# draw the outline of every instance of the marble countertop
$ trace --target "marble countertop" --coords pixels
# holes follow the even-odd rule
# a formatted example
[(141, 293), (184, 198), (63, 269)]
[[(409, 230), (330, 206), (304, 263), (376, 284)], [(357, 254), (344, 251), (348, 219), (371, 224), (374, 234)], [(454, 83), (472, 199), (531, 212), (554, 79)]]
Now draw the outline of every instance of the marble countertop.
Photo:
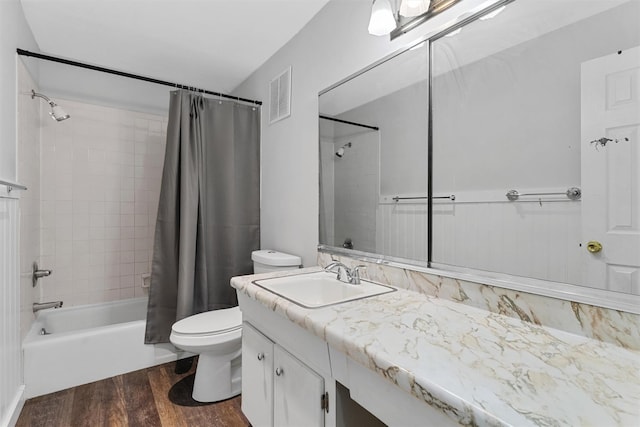
[(585, 426), (640, 426), (640, 353), (609, 344), (441, 299), (402, 289), (392, 293), (317, 309), (306, 309), (252, 284), (252, 280), (318, 271), (318, 266), (291, 272), (235, 277), (230, 281), (234, 288), (324, 340), (331, 346), (410, 393), (465, 425), (492, 426), (506, 425)]

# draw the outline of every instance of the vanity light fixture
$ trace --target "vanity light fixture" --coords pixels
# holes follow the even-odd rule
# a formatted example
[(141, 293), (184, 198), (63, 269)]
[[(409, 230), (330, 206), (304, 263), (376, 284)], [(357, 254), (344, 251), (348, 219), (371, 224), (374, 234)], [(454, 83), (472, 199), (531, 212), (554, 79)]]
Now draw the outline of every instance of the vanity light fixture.
[(487, 20), (491, 19), (495, 17), (499, 14), (504, 10), (506, 6), (503, 6), (479, 18), (481, 20)]
[(408, 17), (414, 17), (419, 16), (427, 12), (431, 4), (431, 0), (402, 0), (400, 6), (399, 12), (401, 16)]
[(368, 28), (368, 32), (373, 35), (380, 36), (386, 35), (395, 29), (397, 25), (391, 5), (389, 0), (373, 0), (371, 15)]

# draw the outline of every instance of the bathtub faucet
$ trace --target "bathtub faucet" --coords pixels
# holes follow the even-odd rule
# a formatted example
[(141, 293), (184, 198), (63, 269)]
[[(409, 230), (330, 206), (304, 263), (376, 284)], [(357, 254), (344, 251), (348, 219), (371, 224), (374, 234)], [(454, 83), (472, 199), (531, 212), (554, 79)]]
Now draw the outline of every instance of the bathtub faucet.
[(42, 278), (43, 277), (47, 277), (51, 275), (53, 271), (49, 269), (39, 269), (37, 262), (34, 262), (32, 266), (33, 271), (32, 276), (32, 285), (34, 288), (37, 284), (38, 279)]
[(52, 308), (58, 308), (62, 307), (63, 303), (63, 301), (53, 301), (51, 302), (37, 303), (33, 303), (33, 312), (35, 313), (41, 310)]

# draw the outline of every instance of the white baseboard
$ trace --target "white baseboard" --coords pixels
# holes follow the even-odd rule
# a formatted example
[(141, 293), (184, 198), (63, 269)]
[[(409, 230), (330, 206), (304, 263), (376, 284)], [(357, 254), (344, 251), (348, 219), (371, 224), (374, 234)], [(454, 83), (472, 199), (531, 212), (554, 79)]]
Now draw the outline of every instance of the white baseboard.
[(0, 427), (14, 427), (17, 421), (25, 402), (25, 385), (21, 385), (16, 391), (14, 398), (8, 406), (6, 412), (2, 417), (0, 421)]

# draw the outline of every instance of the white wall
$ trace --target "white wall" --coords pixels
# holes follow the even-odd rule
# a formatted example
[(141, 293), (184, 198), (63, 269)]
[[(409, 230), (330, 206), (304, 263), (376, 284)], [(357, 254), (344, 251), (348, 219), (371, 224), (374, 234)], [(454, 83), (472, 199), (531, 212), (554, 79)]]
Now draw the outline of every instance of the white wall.
[[(426, 195), (427, 191), (428, 105), (428, 89), (427, 70), (423, 80), (340, 115), (340, 119), (373, 125), (379, 127), (380, 149), (379, 170), (380, 194), (393, 196), (407, 194), (419, 194)], [(426, 47), (420, 53), (426, 57)], [(417, 50), (411, 50), (406, 53), (416, 54)]]
[(16, 144), (16, 114), (17, 110), (16, 97), (16, 83), (17, 79), (16, 70), (16, 48), (37, 49), (37, 45), (25, 20), (21, 5), (19, 0), (0, 0), (0, 7), (0, 179), (15, 180), (17, 175), (16, 158), (17, 153)]
[[(433, 32), (465, 12), (483, 3), (478, 0), (468, 0), (453, 7), (410, 33), (390, 42), (388, 37), (376, 37), (368, 34), (367, 29), (371, 5), (370, 0), (332, 0), (292, 40), (273, 56), (235, 91), (239, 95), (265, 101), (262, 122), (262, 162), (261, 246), (301, 255), (304, 265), (315, 265), (318, 240), (318, 151), (318, 93), (324, 89), (408, 44), (426, 33)], [(270, 126), (268, 121), (269, 82), (291, 64), (292, 68), (292, 113), (290, 117)]]
[[(17, 200), (1, 199), (2, 204), (12, 204), (2, 217), (2, 225), (3, 233), (0, 237), (3, 246), (12, 243), (13, 247), (4, 247), (0, 254), (0, 264), (3, 277), (0, 281), (0, 322), (1, 326), (0, 341), (0, 425), (6, 425), (14, 421), (20, 409), (23, 390), (21, 373), (22, 369), (20, 331), (20, 286), (18, 257), (19, 247), (17, 240), (19, 225)], [(0, 178), (12, 181), (18, 177), (16, 161), (17, 152), (16, 145), (17, 123), (16, 48), (37, 49), (35, 41), (26, 23), (19, 0), (1, 0), (0, 5)], [(15, 236), (11, 241), (8, 236)]]

